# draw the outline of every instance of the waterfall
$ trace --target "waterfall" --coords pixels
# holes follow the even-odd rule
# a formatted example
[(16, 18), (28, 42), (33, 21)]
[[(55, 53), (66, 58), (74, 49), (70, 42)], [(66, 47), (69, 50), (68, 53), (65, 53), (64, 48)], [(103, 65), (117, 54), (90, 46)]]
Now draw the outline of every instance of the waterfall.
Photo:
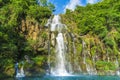
[(119, 64), (117, 57), (116, 58), (115, 63), (117, 68), (116, 73), (116, 75), (120, 75)]
[(60, 22), (61, 19), (59, 15), (55, 15), (52, 20), (52, 22), (50, 26), (50, 30), (52, 31), (56, 31), (61, 32), (62, 30), (65, 26), (65, 25)]
[[(57, 39), (53, 41), (56, 41), (55, 48), (55, 61), (54, 66), (50, 65), (50, 72), (52, 75), (63, 76), (69, 75), (69, 74), (66, 68), (69, 68), (67, 67), (71, 65), (65, 66), (70, 62), (67, 62), (66, 57), (65, 53), (66, 55), (66, 47), (64, 39), (64, 35), (63, 30), (67, 27), (65, 25), (60, 22), (60, 20), (61, 20), (59, 15), (55, 15), (51, 21), (51, 22), (50, 24), (50, 19), (47, 24), (47, 25), (51, 25), (49, 27), (51, 28), (49, 28), (51, 33), (54, 34), (56, 34), (53, 32), (57, 32), (57, 36), (53, 35), (57, 38), (54, 39)], [(50, 64), (50, 60), (49, 63), (47, 64)]]
[(16, 78), (25, 77), (24, 70), (23, 69), (23, 65), (20, 69), (19, 71), (18, 68), (18, 62), (16, 65), (17, 69), (16, 70)]
[(50, 72), (54, 75), (56, 75), (56, 74), (61, 76), (68, 75), (68, 73), (65, 66), (66, 61), (65, 58), (65, 51), (66, 53), (65, 48), (64, 42), (63, 35), (62, 33), (58, 33), (58, 36), (56, 38), (57, 43), (56, 48), (56, 59), (57, 59), (56, 63), (55, 68), (52, 68), (54, 69)]
[[(83, 56), (83, 62), (86, 66), (86, 70), (89, 75), (96, 75), (97, 73), (95, 66), (95, 64), (91, 65), (89, 64), (91, 63), (87, 63), (86, 60), (88, 54), (90, 54), (90, 51), (86, 50), (86, 44), (84, 40), (82, 42), (82, 46), (84, 51)], [(92, 62), (95, 63), (95, 60), (93, 56), (92, 58)]]

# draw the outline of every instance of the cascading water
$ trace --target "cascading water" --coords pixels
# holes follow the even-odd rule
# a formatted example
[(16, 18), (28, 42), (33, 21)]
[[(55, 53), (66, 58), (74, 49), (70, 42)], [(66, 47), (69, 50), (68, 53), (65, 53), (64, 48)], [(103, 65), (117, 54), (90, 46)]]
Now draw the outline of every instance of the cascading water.
[(55, 15), (51, 21), (50, 25), (49, 23), (50, 27), (50, 31), (53, 32), (55, 31), (59, 33), (57, 34), (56, 39), (56, 48), (55, 46), (56, 50), (55, 49), (56, 53), (56, 59), (54, 60), (56, 60), (54, 68), (53, 66), (50, 66), (50, 73), (53, 75), (60, 76), (64, 76), (69, 75), (69, 74), (66, 69), (67, 60), (66, 62), (65, 58), (66, 50), (64, 41), (64, 37), (62, 31), (62, 30), (66, 28), (66, 26), (60, 22), (60, 16), (59, 15)]
[(119, 64), (117, 57), (115, 63), (117, 68), (118, 68), (116, 71), (116, 75), (120, 75)]
[[(89, 54), (91, 53), (87, 50), (85, 50), (83, 58), (83, 62), (86, 66), (86, 70), (89, 75), (96, 75), (97, 73), (95, 66), (96, 65), (92, 65), (92, 66), (86, 62), (87, 53), (88, 54)], [(85, 40), (82, 41), (83, 51), (85, 49), (86, 45), (87, 44), (83, 41)], [(92, 61), (93, 62), (95, 63), (94, 58), (93, 56)]]
[(61, 19), (59, 15), (55, 15), (52, 20), (52, 23), (50, 25), (50, 31), (55, 31), (62, 32), (62, 29), (66, 27), (65, 25), (60, 22)]
[(23, 69), (23, 65), (20, 69), (19, 71), (18, 69), (18, 63), (16, 63), (16, 78), (25, 77), (24, 70)]
[(58, 33), (58, 36), (56, 38), (57, 43), (56, 47), (56, 51), (57, 55), (56, 54), (57, 61), (57, 65), (56, 63), (55, 68), (52, 69), (51, 72), (53, 75), (57, 75), (56, 74), (61, 76), (68, 75), (68, 73), (65, 66), (66, 61), (65, 58), (65, 48), (64, 43), (63, 34), (62, 33)]

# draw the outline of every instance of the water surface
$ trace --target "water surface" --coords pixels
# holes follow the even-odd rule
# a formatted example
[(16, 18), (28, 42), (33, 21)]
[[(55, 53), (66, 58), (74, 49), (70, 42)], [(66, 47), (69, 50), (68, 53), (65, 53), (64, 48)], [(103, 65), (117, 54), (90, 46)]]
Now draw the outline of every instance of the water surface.
[[(16, 79), (14, 80), (120, 80), (120, 76), (103, 76), (89, 75), (78, 75), (76, 76), (35, 76), (27, 77)], [(7, 80), (7, 79), (6, 78), (6, 80)], [(9, 78), (9, 80), (10, 80), (10, 79)], [(12, 80), (12, 79), (11, 78), (11, 80)]]

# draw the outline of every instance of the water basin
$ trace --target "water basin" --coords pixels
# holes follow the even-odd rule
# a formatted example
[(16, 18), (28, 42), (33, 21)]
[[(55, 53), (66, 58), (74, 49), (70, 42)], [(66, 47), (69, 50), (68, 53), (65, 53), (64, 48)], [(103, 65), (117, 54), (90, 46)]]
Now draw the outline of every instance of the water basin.
[[(44, 76), (33, 76), (21, 78), (15, 79), (16, 80), (120, 80), (120, 76), (104, 76), (90, 75), (73, 75), (69, 76), (71, 75), (67, 76), (57, 76), (48, 75)], [(7, 80), (15, 80), (13, 79), (4, 79)]]

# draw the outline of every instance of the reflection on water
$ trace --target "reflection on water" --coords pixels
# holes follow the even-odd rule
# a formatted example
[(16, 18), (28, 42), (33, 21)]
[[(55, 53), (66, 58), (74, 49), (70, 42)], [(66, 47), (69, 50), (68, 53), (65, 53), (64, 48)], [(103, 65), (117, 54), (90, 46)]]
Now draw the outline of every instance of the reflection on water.
[[(77, 76), (41, 76), (37, 77), (39, 76), (33, 77), (27, 77), (16, 79), (3, 79), (6, 80), (120, 80), (120, 76), (97, 76), (93, 75), (95, 76), (91, 75), (79, 75)], [(2, 78), (1, 80), (3, 80)]]

